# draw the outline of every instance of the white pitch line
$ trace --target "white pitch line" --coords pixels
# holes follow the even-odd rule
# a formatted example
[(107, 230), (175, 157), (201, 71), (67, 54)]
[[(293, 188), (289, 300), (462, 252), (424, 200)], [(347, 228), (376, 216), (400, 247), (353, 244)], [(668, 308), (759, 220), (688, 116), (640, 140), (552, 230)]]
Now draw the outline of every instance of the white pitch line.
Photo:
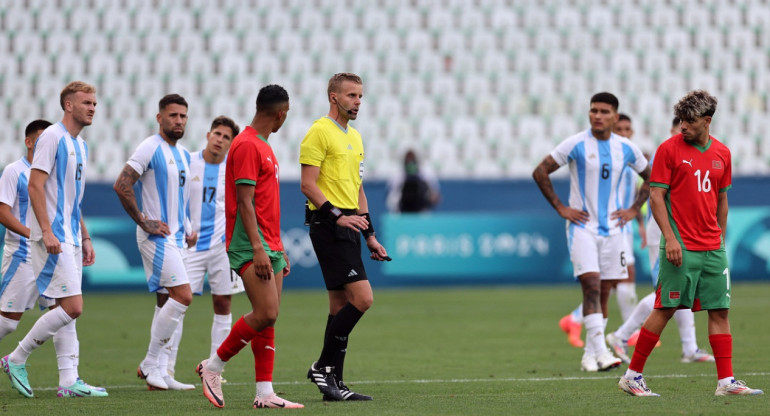
[[(365, 384), (421, 384), (444, 383), (477, 383), (500, 382), (543, 382), (566, 381), (595, 380), (617, 380), (622, 374), (616, 373), (612, 375), (600, 376), (579, 376), (557, 377), (534, 377), (512, 378), (486, 378), (464, 379), (423, 379), (401, 380), (370, 380), (352, 381), (346, 384), (354, 385)], [(708, 374), (679, 374), (651, 375), (646, 378), (650, 380), (672, 378), (709, 377), (717, 377), (713, 372)], [(126, 385), (102, 386), (108, 389), (132, 389), (145, 387), (140, 384)], [(283, 382), (274, 382), (273, 385), (304, 385), (310, 383), (307, 381), (287, 381)], [(751, 373), (743, 373), (742, 376), (770, 376), (770, 372), (753, 372)], [(237, 386), (252, 385), (255, 383), (227, 382), (226, 386)], [(56, 390), (58, 387), (44, 387), (33, 389), (44, 391)]]

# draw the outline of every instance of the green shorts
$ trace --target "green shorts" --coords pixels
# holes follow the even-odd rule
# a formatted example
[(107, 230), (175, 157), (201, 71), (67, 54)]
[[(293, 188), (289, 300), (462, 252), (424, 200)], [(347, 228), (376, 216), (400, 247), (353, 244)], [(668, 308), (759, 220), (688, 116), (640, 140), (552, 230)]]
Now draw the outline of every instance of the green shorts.
[[(233, 270), (241, 276), (243, 276), (243, 271), (251, 265), (253, 264), (253, 250), (241, 250), (237, 251), (227, 251), (231, 269)], [(286, 267), (287, 263), (285, 259), (282, 251), (273, 251), (268, 249), (266, 252), (271, 262), (274, 272), (279, 271)]]
[(655, 308), (666, 308), (671, 307), (690, 308), (694, 311), (717, 309), (728, 309), (730, 305), (730, 278), (726, 252), (724, 248), (711, 251), (694, 251), (682, 250), (682, 263), (681, 267), (676, 267), (666, 259), (665, 249), (661, 247), (659, 277), (656, 292)]

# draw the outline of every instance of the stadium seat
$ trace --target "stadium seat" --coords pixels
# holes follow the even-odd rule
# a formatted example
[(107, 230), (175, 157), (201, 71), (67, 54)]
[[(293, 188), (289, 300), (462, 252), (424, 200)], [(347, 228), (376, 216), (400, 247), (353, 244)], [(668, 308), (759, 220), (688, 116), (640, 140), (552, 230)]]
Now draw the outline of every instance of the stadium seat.
[(194, 23), (194, 17), (189, 13), (171, 7), (163, 9), (162, 13), (165, 17), (166, 21), (166, 27), (169, 32), (174, 33), (186, 34), (193, 30)]
[(491, 11), (491, 28), (497, 30), (502, 30), (508, 33), (515, 33), (519, 31), (514, 30), (518, 25), (518, 18), (512, 7), (505, 5), (506, 6), (496, 7)]
[[(581, 30), (583, 26), (581, 12), (574, 6), (566, 5), (558, 8), (555, 13), (555, 28), (566, 29)], [(590, 23), (588, 27), (591, 27)]]
[(37, 32), (29, 32), (20, 30), (20, 31), (13, 33), (13, 51), (16, 53), (32, 54), (43, 53), (43, 43), (42, 38)]
[(534, 49), (537, 51), (541, 51), (558, 50), (561, 45), (561, 37), (558, 31), (546, 28), (539, 29), (541, 30), (534, 31)]
[(448, 32), (456, 31), (457, 27), (453, 13), (448, 8), (442, 7), (437, 7), (435, 8), (430, 8), (427, 14), (427, 28), (433, 31)]
[(485, 24), (485, 19), (479, 8), (475, 7), (464, 7), (464, 3), (463, 6), (458, 5), (458, 8), (463, 7), (458, 17), (459, 28), (465, 30), (476, 30), (480, 28), (484, 28)]
[(130, 26), (130, 31), (135, 33), (150, 32), (158, 32), (162, 26), (162, 17), (160, 13), (158, 13), (157, 8), (151, 6), (149, 7), (140, 7), (133, 9), (130, 13), (134, 18), (130, 20), (134, 23)]
[(533, 5), (526, 8), (523, 13), (522, 22), (527, 29), (547, 30), (551, 26), (549, 20), (550, 10), (545, 7), (538, 7)]
[(391, 30), (377, 30), (372, 31), (370, 36), (373, 40), (374, 51), (379, 52), (384, 52), (388, 53), (392, 51), (398, 51), (400, 48), (400, 39), (398, 34)]
[[(611, 9), (605, 5), (594, 5), (590, 7), (587, 7), (585, 11), (586, 25), (590, 28), (609, 28), (613, 27), (617, 28), (621, 28), (624, 26), (619, 26), (616, 22)], [(627, 3), (624, 3), (619, 13), (633, 13), (633, 6), (629, 10), (625, 10)], [(607, 37), (613, 37), (612, 35)]]
[(410, 30), (406, 36), (406, 41), (405, 45), (406, 51), (412, 51), (421, 53), (425, 51), (433, 48), (431, 35), (426, 31), (413, 29), (415, 30)]
[(438, 40), (438, 51), (443, 54), (450, 54), (457, 50), (466, 50), (466, 44), (467, 34), (458, 30), (451, 29), (449, 30), (439, 31), (437, 36)]
[(395, 25), (395, 29), (410, 30), (408, 31), (417, 30), (422, 26), (420, 20), (421, 20), (418, 11), (410, 7), (399, 7), (396, 12), (393, 20)]

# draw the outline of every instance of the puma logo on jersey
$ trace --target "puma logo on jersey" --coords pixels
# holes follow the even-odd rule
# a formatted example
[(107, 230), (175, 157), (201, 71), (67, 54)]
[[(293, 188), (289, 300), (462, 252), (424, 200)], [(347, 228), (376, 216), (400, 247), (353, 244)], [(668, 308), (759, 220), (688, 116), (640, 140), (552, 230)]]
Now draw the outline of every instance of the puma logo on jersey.
[(266, 159), (267, 161), (272, 163), (272, 160), (270, 156), (269, 155)]
[(684, 160), (682, 160), (683, 165), (684, 164), (687, 164), (691, 166), (692, 167), (693, 167), (692, 163), (692, 159), (688, 160), (690, 161)]

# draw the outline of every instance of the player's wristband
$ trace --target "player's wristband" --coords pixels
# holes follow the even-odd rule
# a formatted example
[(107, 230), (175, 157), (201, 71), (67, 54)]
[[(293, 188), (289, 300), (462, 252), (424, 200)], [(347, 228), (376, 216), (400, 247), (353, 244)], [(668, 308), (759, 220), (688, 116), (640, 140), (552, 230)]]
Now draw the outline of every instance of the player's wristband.
[(368, 222), (368, 228), (366, 229), (361, 230), (361, 232), (365, 239), (369, 238), (371, 236), (375, 236), (375, 233), (373, 224), (371, 219), (369, 213), (365, 213), (363, 214), (358, 214), (361, 216), (365, 218)]
[(319, 209), (319, 213), (326, 217), (332, 219), (335, 223), (343, 215), (342, 211), (338, 208), (332, 205), (330, 201), (326, 201)]

